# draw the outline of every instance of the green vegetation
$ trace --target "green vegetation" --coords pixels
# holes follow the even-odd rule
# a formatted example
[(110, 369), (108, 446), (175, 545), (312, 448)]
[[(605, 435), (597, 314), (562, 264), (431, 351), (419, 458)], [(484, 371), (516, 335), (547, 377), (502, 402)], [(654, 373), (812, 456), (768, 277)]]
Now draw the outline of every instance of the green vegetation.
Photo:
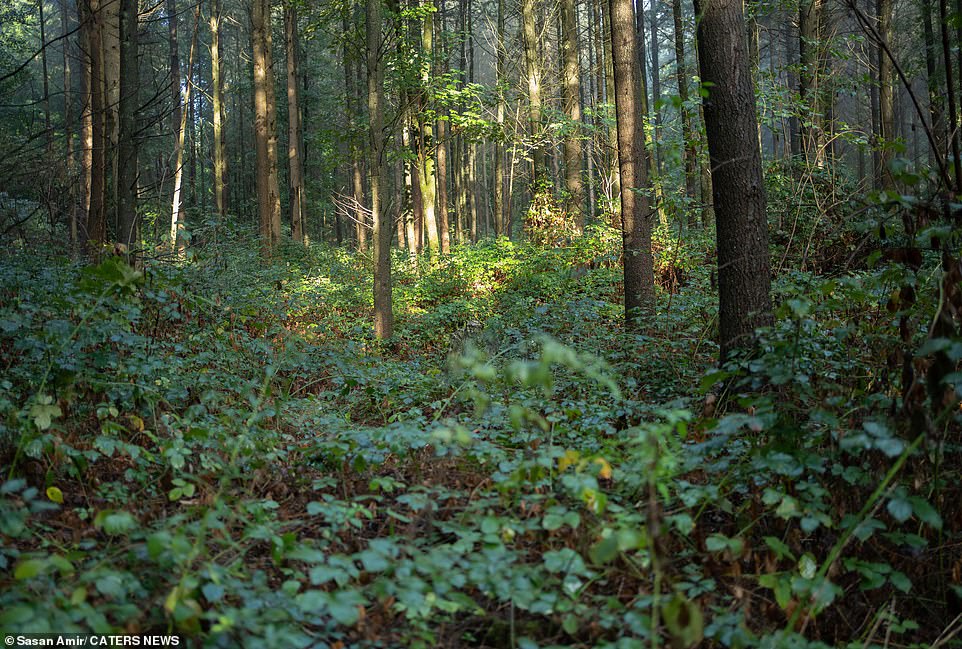
[[(942, 290), (938, 254), (926, 252), (915, 267), (889, 252), (859, 257), (859, 270), (829, 277), (799, 270), (805, 237), (776, 252), (793, 260), (775, 281), (776, 326), (763, 333), (760, 352), (716, 369), (716, 309), (711, 284), (713, 232), (656, 233), (657, 309), (639, 334), (624, 331), (618, 232), (593, 226), (563, 247), (545, 248), (501, 239), (460, 246), (438, 261), (394, 251), (396, 336), (382, 344), (371, 333), (370, 256), (321, 245), (288, 246), (268, 265), (259, 260), (254, 232), (223, 230), (184, 264), (149, 263), (142, 273), (113, 258), (91, 267), (25, 252), (0, 259), (0, 441), (5, 474), (0, 489), (0, 628), (183, 633), (205, 646), (288, 647), (713, 647), (930, 646), (959, 611), (960, 480), (958, 339), (933, 336), (929, 324), (953, 297)], [(949, 358), (943, 382), (915, 391), (904, 383), (906, 366), (918, 374)], [(923, 435), (907, 413), (928, 417)], [(773, 222), (773, 245), (787, 245)]]

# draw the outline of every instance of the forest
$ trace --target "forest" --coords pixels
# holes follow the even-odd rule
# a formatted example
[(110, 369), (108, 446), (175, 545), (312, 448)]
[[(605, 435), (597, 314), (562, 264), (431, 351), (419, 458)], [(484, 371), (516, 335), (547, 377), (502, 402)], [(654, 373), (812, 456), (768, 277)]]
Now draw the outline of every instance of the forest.
[(0, 629), (9, 647), (59, 638), (192, 647), (734, 649), (896, 649), (962, 646), (962, 0), (0, 0), (0, 346)]

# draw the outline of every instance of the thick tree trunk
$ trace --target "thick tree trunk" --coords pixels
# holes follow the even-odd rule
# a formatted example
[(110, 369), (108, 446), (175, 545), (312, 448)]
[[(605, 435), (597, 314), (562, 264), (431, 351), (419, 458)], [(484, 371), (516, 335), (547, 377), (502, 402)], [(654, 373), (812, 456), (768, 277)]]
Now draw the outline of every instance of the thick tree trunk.
[(393, 336), (393, 315), (390, 247), (392, 233), (390, 218), (383, 206), (384, 189), (382, 183), (385, 166), (384, 139), (384, 72), (382, 34), (382, 13), (381, 0), (366, 0), (366, 37), (370, 153), (369, 184), (371, 195), (371, 214), (373, 226), (374, 268), (373, 294), (374, 306), (374, 335), (381, 341)]
[(582, 178), (581, 113), (580, 68), (578, 54), (578, 38), (575, 8), (575, 0), (561, 0), (561, 21), (563, 36), (563, 93), (564, 109), (569, 122), (564, 144), (565, 181), (567, 192), (566, 211), (573, 216), (576, 228), (580, 231), (584, 228), (584, 192)]
[(729, 358), (735, 349), (751, 346), (756, 328), (771, 323), (770, 274), (767, 216), (755, 111), (755, 97), (746, 45), (742, 0), (695, 0), (697, 18), (701, 77), (710, 89), (708, 98), (704, 101), (707, 138), (714, 178), (713, 194), (716, 218), (718, 259), (719, 317), (721, 360)]
[(289, 0), (285, 7), (285, 39), (287, 78), (288, 120), (288, 173), (289, 204), (292, 238), (295, 242), (306, 243), (305, 215), (305, 197), (303, 135), (299, 91), (299, 62), (296, 8)]
[(632, 328), (639, 328), (642, 314), (651, 309), (654, 299), (653, 259), (651, 245), (652, 213), (647, 193), (648, 185), (645, 144), (640, 113), (642, 87), (637, 68), (637, 37), (631, 0), (609, 0), (609, 9), (613, 63), (614, 89), (622, 192), (621, 197), (621, 213), (623, 246), (625, 309), (626, 325)]

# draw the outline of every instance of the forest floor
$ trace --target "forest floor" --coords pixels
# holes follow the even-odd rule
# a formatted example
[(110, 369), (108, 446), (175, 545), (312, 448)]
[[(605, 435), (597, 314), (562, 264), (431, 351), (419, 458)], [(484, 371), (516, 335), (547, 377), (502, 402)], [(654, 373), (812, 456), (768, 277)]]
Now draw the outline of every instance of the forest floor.
[(395, 258), (396, 337), (383, 345), (371, 337), (370, 258), (330, 247), (286, 248), (274, 264), (261, 264), (245, 234), (226, 233), (184, 265), (151, 263), (142, 274), (114, 259), (92, 268), (26, 254), (0, 259), (0, 461), (6, 474), (0, 493), (0, 631), (181, 632), (197, 645), (269, 647), (817, 647), (950, 646), (959, 626), (962, 509), (957, 442), (936, 448), (910, 436), (895, 414), (899, 385), (882, 350), (896, 334), (884, 304), (893, 280), (881, 269), (828, 279), (793, 270), (776, 281), (779, 316), (759, 355), (717, 371), (710, 235), (691, 238), (683, 255), (661, 246), (659, 269), (679, 284), (659, 289), (657, 312), (638, 334), (623, 329), (617, 232), (594, 230), (565, 248), (542, 249), (503, 240), (462, 247), (443, 260)]

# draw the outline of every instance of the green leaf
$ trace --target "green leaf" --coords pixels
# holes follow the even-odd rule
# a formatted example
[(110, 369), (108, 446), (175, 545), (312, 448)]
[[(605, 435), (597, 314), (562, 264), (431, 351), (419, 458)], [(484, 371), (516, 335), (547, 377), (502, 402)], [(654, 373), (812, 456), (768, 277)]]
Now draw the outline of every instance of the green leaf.
[(887, 505), (887, 509), (890, 514), (897, 522), (901, 523), (906, 521), (911, 517), (913, 510), (912, 504), (909, 501), (899, 497), (891, 498)]
[(925, 499), (918, 497), (911, 497), (907, 500), (911, 503), (913, 512), (918, 519), (924, 523), (937, 530), (942, 529), (943, 522), (941, 517), (937, 510)]
[(814, 558), (811, 554), (806, 553), (801, 558), (798, 563), (799, 574), (804, 578), (809, 580), (814, 578), (816, 574), (818, 566)]
[(46, 488), (46, 495), (50, 501), (59, 504), (63, 504), (64, 500), (62, 491), (58, 488), (54, 486)]
[(618, 556), (618, 542), (617, 535), (612, 532), (594, 545), (588, 553), (593, 563), (598, 564), (604, 564), (609, 562)]
[(664, 606), (662, 610), (666, 626), (671, 636), (673, 649), (686, 649), (694, 646), (701, 642), (704, 636), (704, 620), (700, 607), (694, 602), (677, 592)]
[(33, 578), (46, 570), (49, 562), (45, 559), (27, 559), (16, 566), (14, 573), (14, 578), (19, 581)]

